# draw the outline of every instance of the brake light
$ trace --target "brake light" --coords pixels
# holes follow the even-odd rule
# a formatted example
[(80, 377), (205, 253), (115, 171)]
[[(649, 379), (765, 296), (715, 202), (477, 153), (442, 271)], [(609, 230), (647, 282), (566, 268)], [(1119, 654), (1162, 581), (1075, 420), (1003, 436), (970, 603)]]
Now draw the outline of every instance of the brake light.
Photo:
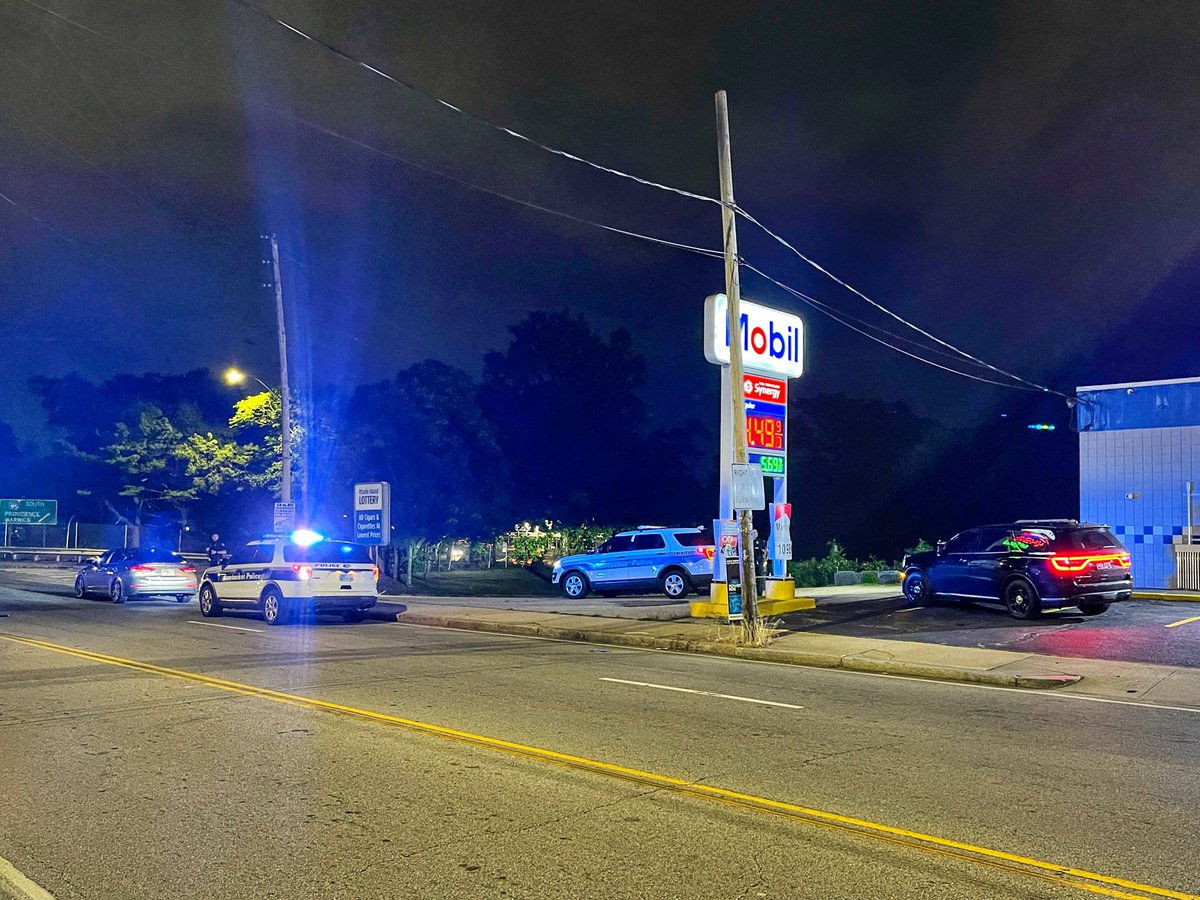
[(1119, 568), (1130, 569), (1130, 557), (1128, 553), (1111, 553), (1107, 554), (1073, 555), (1053, 555), (1049, 560), (1051, 568), (1058, 573), (1067, 574), (1075, 574), (1084, 572), (1091, 566), (1102, 563), (1107, 563)]
[(698, 548), (698, 552), (705, 556), (710, 562), (715, 558), (715, 547), (702, 547)]
[(374, 565), (372, 567), (372, 575), (373, 579), (378, 580), (379, 574), (379, 567)]
[(311, 565), (293, 564), (291, 568), (293, 572), (299, 575), (300, 580), (309, 580), (312, 575), (313, 569)]
[(130, 572), (153, 572), (155, 568), (151, 565), (145, 564), (138, 564), (130, 566)]
[(180, 567), (180, 571), (186, 573), (192, 573), (196, 571), (196, 566), (189, 564)]

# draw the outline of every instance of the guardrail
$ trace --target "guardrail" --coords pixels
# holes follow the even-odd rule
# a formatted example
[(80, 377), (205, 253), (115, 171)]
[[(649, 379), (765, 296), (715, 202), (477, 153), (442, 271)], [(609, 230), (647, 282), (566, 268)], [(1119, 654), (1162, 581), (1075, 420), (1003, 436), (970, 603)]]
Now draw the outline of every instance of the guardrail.
[[(0, 546), (0, 561), (63, 562), (78, 565), (85, 559), (101, 555), (110, 548), (73, 548), (51, 547), (12, 547)], [(180, 553), (186, 560), (208, 562), (208, 555), (193, 553)]]
[(1173, 547), (1176, 564), (1175, 588), (1182, 590), (1200, 591), (1200, 544), (1178, 544)]

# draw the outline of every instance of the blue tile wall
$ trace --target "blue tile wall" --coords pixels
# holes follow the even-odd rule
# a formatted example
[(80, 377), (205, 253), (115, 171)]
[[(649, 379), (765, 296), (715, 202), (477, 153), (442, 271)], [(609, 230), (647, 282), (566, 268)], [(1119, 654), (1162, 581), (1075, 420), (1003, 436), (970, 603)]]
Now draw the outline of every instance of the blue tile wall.
[[(1200, 425), (1106, 430), (1080, 433), (1080, 520), (1108, 524), (1130, 551), (1135, 586), (1147, 588), (1172, 588), (1175, 568), (1172, 544), (1182, 541), (1187, 518), (1185, 484), (1189, 479), (1200, 484)], [(1200, 510), (1194, 511), (1195, 523), (1200, 529)], [(1200, 394), (1200, 383), (1193, 388)]]

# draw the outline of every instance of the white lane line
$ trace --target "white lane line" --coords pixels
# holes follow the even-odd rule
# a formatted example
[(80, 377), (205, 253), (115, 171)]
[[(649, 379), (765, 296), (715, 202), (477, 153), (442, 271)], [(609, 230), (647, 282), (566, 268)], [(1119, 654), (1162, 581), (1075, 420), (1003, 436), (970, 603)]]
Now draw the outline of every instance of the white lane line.
[(921, 606), (915, 606), (913, 607), (906, 607), (895, 610), (892, 612), (897, 613), (910, 612), (920, 610), (926, 608)]
[(17, 869), (7, 860), (0, 856), (0, 894), (13, 897), (17, 900), (55, 900), (54, 895), (31, 880)]
[(635, 653), (651, 653), (685, 657), (694, 661), (702, 658), (706, 663), (773, 667), (791, 671), (800, 670), (820, 673), (897, 681), (916, 686), (930, 686), (1012, 693), (1032, 699), (1045, 700), (1096, 702), (1157, 710), (1200, 714), (1200, 707), (1175, 706), (1144, 701), (1104, 698), (1074, 693), (1058, 693), (1059, 689), (1035, 689), (924, 678), (912, 676), (779, 662), (770, 660), (751, 660), (700, 654), (690, 651), (678, 651), (661, 648), (644, 648), (530, 635), (511, 635), (500, 632), (483, 632), (464, 629), (413, 623), (394, 623), (404, 627), (470, 634), (514, 640), (528, 640), (584, 646), (591, 645)]
[(242, 631), (246, 631), (258, 633), (262, 633), (262, 629), (253, 628), (241, 626), (232, 626), (195, 620), (185, 620), (190, 624), (202, 625), (210, 627), (216, 627)]
[(600, 677), (602, 681), (690, 694), (751, 703), (755, 704), (799, 710), (805, 708), (798, 705), (706, 691), (635, 681), (605, 677)]
[(1196, 616), (1188, 618), (1165, 625), (1166, 628), (1175, 628), (1190, 623), (1200, 621), (1200, 616)]

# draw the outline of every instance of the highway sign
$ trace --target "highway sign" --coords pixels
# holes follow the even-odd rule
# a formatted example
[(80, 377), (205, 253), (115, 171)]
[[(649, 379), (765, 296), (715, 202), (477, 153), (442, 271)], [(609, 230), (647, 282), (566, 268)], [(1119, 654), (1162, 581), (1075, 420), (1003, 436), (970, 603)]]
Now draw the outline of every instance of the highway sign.
[(57, 525), (57, 500), (0, 499), (0, 524), (9, 525)]

